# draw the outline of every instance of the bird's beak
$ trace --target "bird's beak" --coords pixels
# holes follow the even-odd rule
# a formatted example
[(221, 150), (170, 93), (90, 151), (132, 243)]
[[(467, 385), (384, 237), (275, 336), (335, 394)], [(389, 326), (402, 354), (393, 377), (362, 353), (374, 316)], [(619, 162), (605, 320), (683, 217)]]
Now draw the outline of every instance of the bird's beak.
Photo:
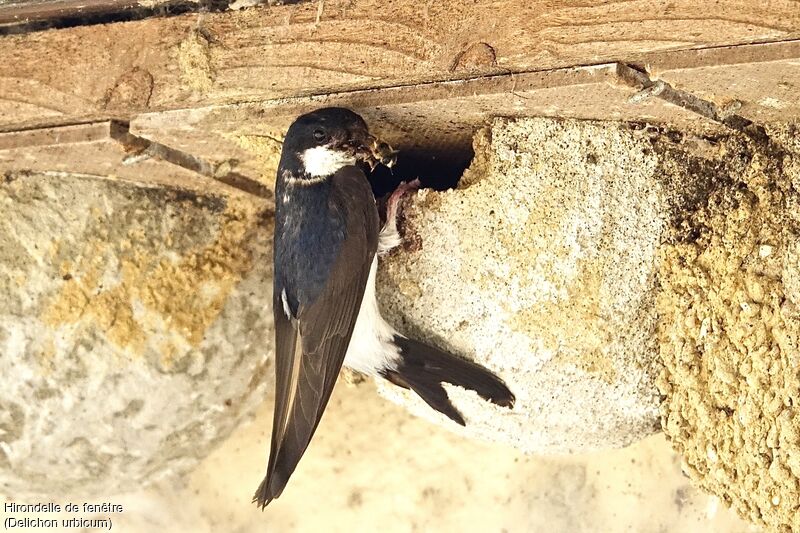
[(369, 165), (372, 170), (380, 163), (390, 168), (396, 164), (398, 151), (395, 150), (387, 143), (368, 133), (365, 140), (356, 148), (356, 157)]

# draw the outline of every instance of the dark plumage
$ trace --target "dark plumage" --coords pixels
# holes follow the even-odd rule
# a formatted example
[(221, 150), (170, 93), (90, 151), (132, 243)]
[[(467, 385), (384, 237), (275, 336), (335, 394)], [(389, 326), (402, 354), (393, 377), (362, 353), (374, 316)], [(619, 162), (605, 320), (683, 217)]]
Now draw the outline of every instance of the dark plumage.
[(355, 149), (368, 142), (367, 126), (360, 117), (346, 110), (335, 109), (319, 111), (299, 118), (289, 129), (284, 146), (276, 184), (276, 217), (274, 247), (273, 311), (276, 335), (276, 398), (270, 455), (266, 477), (253, 498), (262, 507), (280, 495), (313, 436), (329, 398), (343, 361), (360, 306), (371, 263), (377, 248), (379, 219), (371, 189), (363, 172), (357, 166), (347, 165), (320, 181), (308, 174), (300, 155), (306, 150), (325, 144), (344, 150)]
[(291, 125), (285, 139), (276, 182), (273, 307), (275, 328), (276, 390), (271, 446), (266, 476), (253, 497), (262, 508), (282, 493), (317, 428), (343, 363), (361, 372), (385, 378), (402, 387), (412, 388), (432, 407), (463, 426), (466, 421), (450, 401), (441, 383), (447, 382), (470, 389), (498, 405), (511, 407), (515, 398), (500, 378), (481, 366), (398, 334), (380, 315), (375, 297), (376, 254), (387, 250), (399, 241), (394, 223), (399, 195), (392, 196), (386, 227), (379, 233), (379, 218), (374, 196), (360, 164), (393, 164), (394, 152), (369, 134), (364, 120), (353, 112), (339, 108), (326, 108), (301, 116)]

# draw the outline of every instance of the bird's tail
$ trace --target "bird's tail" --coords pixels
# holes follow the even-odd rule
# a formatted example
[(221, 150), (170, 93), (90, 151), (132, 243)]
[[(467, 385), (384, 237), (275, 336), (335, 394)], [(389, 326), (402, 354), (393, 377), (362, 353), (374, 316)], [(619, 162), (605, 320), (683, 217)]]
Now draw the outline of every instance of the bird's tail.
[(455, 356), (424, 343), (396, 335), (393, 342), (399, 347), (401, 358), (396, 368), (384, 370), (381, 375), (396, 385), (413, 390), (432, 408), (444, 414), (460, 425), (466, 425), (463, 416), (452, 404), (442, 383), (446, 382), (475, 392), (486, 400), (504, 407), (513, 407), (515, 398), (503, 381), (489, 370), (478, 364)]

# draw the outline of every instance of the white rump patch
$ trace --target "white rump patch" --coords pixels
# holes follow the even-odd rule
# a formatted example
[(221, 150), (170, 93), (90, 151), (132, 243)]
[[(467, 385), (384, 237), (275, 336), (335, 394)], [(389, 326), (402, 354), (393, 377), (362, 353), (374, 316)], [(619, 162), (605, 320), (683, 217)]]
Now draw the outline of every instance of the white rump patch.
[(377, 264), (377, 254), (372, 263), (364, 295), (344, 361), (345, 365), (352, 369), (366, 374), (376, 376), (380, 370), (387, 368), (396, 368), (396, 363), (400, 356), (398, 347), (393, 343), (393, 337), (398, 334), (381, 316), (377, 300), (375, 287)]
[(301, 153), (300, 158), (307, 174), (312, 177), (325, 177), (333, 175), (334, 173), (345, 166), (353, 165), (357, 162), (355, 156), (343, 151), (332, 149), (328, 147), (321, 146), (307, 149)]

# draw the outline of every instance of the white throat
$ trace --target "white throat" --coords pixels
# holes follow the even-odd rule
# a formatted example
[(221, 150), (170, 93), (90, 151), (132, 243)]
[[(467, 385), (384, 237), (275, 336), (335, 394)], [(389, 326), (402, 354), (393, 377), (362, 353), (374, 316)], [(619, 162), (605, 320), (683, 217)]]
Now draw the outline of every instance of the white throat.
[(321, 146), (307, 149), (301, 153), (300, 158), (307, 174), (312, 177), (326, 177), (332, 175), (344, 166), (354, 165), (356, 161), (355, 156), (343, 151), (336, 150), (328, 147)]

